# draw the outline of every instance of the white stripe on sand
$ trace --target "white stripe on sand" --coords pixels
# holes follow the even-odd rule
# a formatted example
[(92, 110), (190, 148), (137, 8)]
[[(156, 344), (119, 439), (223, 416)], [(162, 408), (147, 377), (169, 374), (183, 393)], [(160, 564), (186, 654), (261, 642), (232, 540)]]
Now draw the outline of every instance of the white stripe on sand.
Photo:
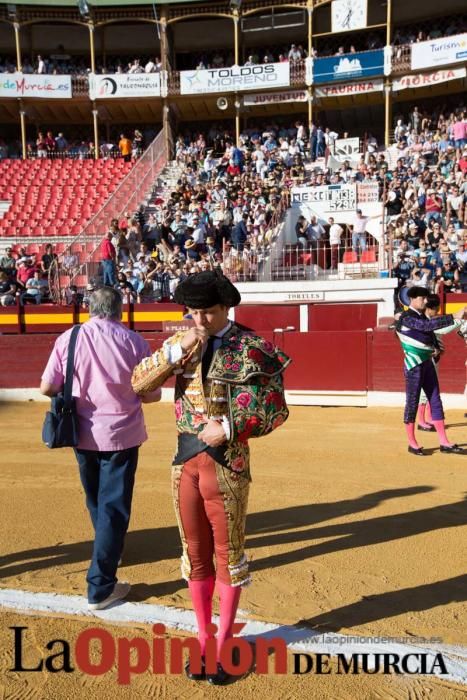
[[(441, 653), (448, 673), (442, 676), (436, 666), (434, 670), (440, 679), (467, 684), (467, 648), (442, 644), (430, 645), (429, 643), (417, 644), (400, 643), (392, 640), (386, 643), (377, 641), (358, 634), (348, 636), (335, 633), (318, 634), (308, 628), (290, 625), (280, 625), (252, 620), (248, 620), (241, 635), (253, 638), (259, 636), (264, 638), (279, 637), (285, 641), (290, 651), (316, 654), (321, 653), (333, 656), (340, 654), (396, 654), (400, 656), (408, 654), (427, 654), (427, 669), (431, 669), (437, 653)], [(87, 601), (84, 597), (50, 593), (31, 592), (12, 589), (0, 589), (0, 608), (18, 611), (30, 614), (35, 611), (100, 618), (106, 622), (155, 624), (162, 623), (168, 628), (195, 634), (197, 625), (193, 611), (160, 605), (128, 602), (117, 604), (103, 611), (90, 611), (87, 607)]]

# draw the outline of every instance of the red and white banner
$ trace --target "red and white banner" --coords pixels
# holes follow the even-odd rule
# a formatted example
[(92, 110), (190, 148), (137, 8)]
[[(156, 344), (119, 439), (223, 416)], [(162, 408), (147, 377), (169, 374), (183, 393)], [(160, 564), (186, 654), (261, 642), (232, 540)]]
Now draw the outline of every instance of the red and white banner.
[(459, 68), (457, 69), (448, 69), (440, 70), (428, 73), (422, 73), (409, 75), (393, 80), (392, 91), (400, 91), (406, 89), (411, 89), (440, 84), (452, 80), (465, 78), (467, 73), (466, 68)]
[(243, 104), (249, 106), (254, 105), (283, 103), (306, 102), (308, 99), (308, 94), (306, 90), (296, 90), (294, 91), (289, 91), (266, 93), (257, 93), (245, 95), (243, 99)]
[(29, 97), (51, 99), (72, 97), (71, 76), (67, 75), (54, 75), (11, 73), (0, 74), (0, 97), (25, 98)]
[(335, 97), (359, 94), (363, 94), (383, 91), (384, 84), (382, 79), (371, 80), (348, 83), (332, 84), (315, 88), (315, 96), (320, 98)]

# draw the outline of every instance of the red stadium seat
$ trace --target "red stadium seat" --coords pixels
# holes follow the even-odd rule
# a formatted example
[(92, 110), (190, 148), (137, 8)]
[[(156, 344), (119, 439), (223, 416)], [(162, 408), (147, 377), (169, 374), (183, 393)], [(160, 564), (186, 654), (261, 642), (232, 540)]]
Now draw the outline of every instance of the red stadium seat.
[[(17, 237), (27, 239), (31, 237), (40, 237), (46, 240), (52, 239), (56, 236), (77, 236), (107, 200), (132, 166), (120, 160), (64, 160), (40, 159), (27, 161), (6, 159), (0, 162), (0, 200), (6, 200), (13, 203), (0, 221), (0, 237)], [(95, 247), (93, 243), (85, 245), (86, 254), (91, 255)], [(131, 194), (130, 187), (127, 195)]]
[(358, 257), (356, 252), (354, 251), (345, 251), (343, 255), (343, 263), (354, 263), (358, 262)]
[(361, 263), (372, 263), (376, 262), (376, 253), (375, 251), (370, 249), (371, 250), (366, 250), (362, 252), (361, 257)]
[(87, 276), (85, 275), (77, 275), (73, 280), (73, 284), (75, 284), (78, 288), (82, 288), (86, 286), (88, 282)]

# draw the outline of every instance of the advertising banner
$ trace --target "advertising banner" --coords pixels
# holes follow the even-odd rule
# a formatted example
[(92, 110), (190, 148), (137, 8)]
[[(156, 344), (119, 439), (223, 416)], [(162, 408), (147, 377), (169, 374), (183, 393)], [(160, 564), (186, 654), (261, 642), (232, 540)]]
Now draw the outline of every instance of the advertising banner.
[(467, 61), (467, 33), (463, 33), (458, 35), (411, 44), (411, 69), (414, 70), (425, 68), (431, 68), (441, 65), (446, 65), (454, 63)]
[(357, 184), (341, 184), (315, 187), (311, 186), (291, 188), (291, 201), (290, 216), (287, 220), (289, 224), (289, 230), (291, 237), (297, 219), (300, 214), (304, 216), (306, 220), (310, 221), (312, 216), (316, 216), (322, 224), (326, 224), (331, 216), (340, 224), (354, 224), (357, 208), (361, 208), (363, 215), (368, 218), (366, 229), (376, 240), (380, 240), (382, 233), (382, 206), (379, 200), (378, 183), (359, 183)]
[(342, 160), (343, 158), (346, 159), (352, 156), (359, 154), (360, 150), (360, 141), (359, 137), (351, 137), (353, 138), (339, 139), (336, 140), (334, 146), (334, 156)]
[(0, 76), (0, 97), (25, 98), (29, 97), (51, 99), (63, 99), (72, 97), (71, 81), (71, 76), (63, 75), (43, 75), (15, 73), (2, 73)]
[(422, 73), (409, 75), (393, 80), (392, 89), (394, 91), (400, 91), (406, 89), (411, 89), (439, 84), (452, 80), (465, 78), (467, 73), (466, 68), (459, 68), (455, 69), (446, 69), (428, 73)]
[(373, 204), (379, 202), (379, 186), (377, 182), (370, 182), (368, 183), (357, 183), (357, 201), (359, 205), (364, 204)]
[(244, 105), (252, 106), (253, 105), (270, 104), (283, 103), (306, 102), (308, 99), (308, 94), (306, 90), (296, 90), (294, 91), (289, 91), (266, 93), (253, 93), (244, 96), (243, 101)]
[(374, 80), (362, 81), (356, 82), (332, 84), (315, 88), (315, 96), (322, 98), (343, 96), (369, 93), (383, 91), (384, 84), (382, 79), (376, 79)]
[(181, 94), (200, 94), (226, 92), (263, 89), (262, 88), (286, 87), (290, 86), (290, 67), (288, 62), (247, 66), (233, 66), (228, 68), (186, 71), (180, 71), (180, 88)]
[(313, 83), (329, 83), (335, 81), (343, 81), (357, 79), (361, 80), (373, 76), (384, 76), (384, 49), (379, 50), (348, 54), (336, 56), (313, 59)]
[(337, 184), (335, 185), (296, 187), (291, 189), (291, 202), (292, 206), (309, 205), (309, 207), (321, 215), (331, 212), (352, 211), (356, 209), (356, 188), (355, 184)]
[(134, 74), (118, 74), (104, 75), (90, 74), (89, 80), (90, 99), (132, 98), (137, 97), (157, 97), (161, 95), (161, 77), (160, 73), (136, 73)]

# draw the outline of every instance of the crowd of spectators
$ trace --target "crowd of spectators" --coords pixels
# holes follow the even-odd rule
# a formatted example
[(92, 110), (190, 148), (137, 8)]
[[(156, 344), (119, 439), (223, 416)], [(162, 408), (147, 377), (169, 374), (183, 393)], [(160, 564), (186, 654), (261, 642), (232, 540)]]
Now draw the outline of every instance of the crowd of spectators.
[(244, 134), (240, 148), (234, 146), (230, 132), (220, 132), (216, 135), (216, 148), (206, 146), (207, 137), (199, 134), (193, 139), (180, 137), (177, 141), (177, 158), (182, 170), (181, 177), (165, 199), (157, 198), (149, 208), (149, 214), (146, 218), (141, 209), (135, 217), (122, 222), (113, 221), (101, 249), (101, 281), (117, 285), (124, 294), (124, 298), (139, 302), (171, 300), (177, 284), (191, 273), (224, 263), (227, 258), (253, 278), (263, 251), (273, 233), (272, 223), (281, 206), (281, 191), (304, 169), (305, 143), (300, 148), (292, 138), (292, 153), (281, 153), (274, 134), (269, 132), (250, 138)]
[[(397, 120), (406, 128), (390, 151), (379, 151), (376, 141), (370, 137), (365, 141), (373, 147), (355, 161), (336, 162), (329, 168), (326, 159), (338, 134), (318, 125), (308, 129), (302, 121), (252, 125), (243, 130), (237, 147), (232, 134), (222, 123), (212, 125), (207, 132), (185, 132), (176, 139), (175, 154), (181, 172), (177, 183), (132, 216), (111, 223), (101, 255), (100, 281), (117, 285), (128, 299), (141, 302), (172, 299), (175, 287), (188, 274), (220, 263), (231, 275), (241, 271), (242, 279), (254, 279), (275, 234), (275, 224), (287, 201), (291, 186), (377, 182), (386, 213), (385, 245), (400, 286), (423, 283), (438, 291), (441, 281), (447, 291), (466, 290), (465, 270), (467, 242), (467, 124), (464, 109), (461, 105), (451, 113), (440, 110), (428, 116), (414, 105), (409, 115)], [(340, 260), (344, 219), (337, 217), (335, 222), (309, 222), (311, 227), (320, 228), (320, 239), (334, 254), (334, 265)], [(18, 276), (19, 264), (15, 261), (15, 283), (22, 283), (21, 293), (26, 303), (30, 299), (26, 285), (38, 289), (41, 273), (36, 277), (29, 262), (21, 260), (22, 272)], [(366, 237), (364, 224), (348, 231), (355, 234), (354, 248), (364, 249)], [(418, 147), (420, 139), (435, 142), (439, 146), (428, 153)], [(318, 130), (324, 135), (324, 154), (317, 151)], [(437, 131), (447, 136), (446, 148), (434, 138)], [(314, 246), (307, 233), (303, 242), (297, 233), (298, 245)], [(32, 268), (39, 266), (33, 259)]]
[(398, 159), (389, 181), (386, 200), (386, 207), (388, 218), (388, 237), (391, 242), (394, 268), (400, 287), (422, 284), (437, 292), (442, 284), (446, 292), (458, 292), (467, 290), (467, 205), (467, 113), (463, 107), (449, 114), (439, 110), (430, 115), (414, 106), (407, 117), (397, 119), (395, 138)]
[[(38, 132), (36, 137), (27, 138), (26, 144), (28, 158), (55, 158), (91, 159), (95, 157), (95, 146), (91, 134), (81, 134), (79, 138), (74, 135), (70, 138), (62, 131), (45, 130)], [(123, 129), (118, 133), (112, 135), (110, 139), (101, 138), (99, 148), (99, 157), (104, 158), (117, 158), (121, 157), (125, 160), (136, 160), (153, 140), (157, 130), (151, 127), (146, 129)], [(0, 158), (20, 158), (22, 154), (20, 141), (8, 141), (0, 138)]]
[(27, 254), (27, 250), (23, 246), (16, 254), (11, 246), (7, 247), (3, 255), (0, 259), (0, 306), (8, 306), (16, 304), (18, 300), (22, 304), (39, 304), (50, 300), (50, 294), (48, 276), (50, 266), (58, 257), (53, 251), (53, 246), (48, 244), (43, 255), (39, 258), (34, 254)]
[[(392, 44), (397, 49), (402, 46), (437, 38), (451, 36), (465, 31), (465, 16), (452, 16), (399, 27), (395, 29)], [(25, 74), (43, 74), (86, 75), (90, 73), (89, 57), (72, 55), (60, 44), (53, 53), (47, 56), (39, 54), (32, 58), (24, 56), (22, 69)], [(354, 32), (350, 43), (343, 42), (342, 36), (329, 35), (315, 38), (315, 44), (312, 50), (312, 57), (324, 57), (383, 48), (386, 40), (384, 29), (368, 31)], [(107, 55), (104, 60), (97, 55), (96, 62), (96, 72), (101, 74), (136, 73), (146, 73), (161, 72), (162, 62), (160, 56), (142, 52), (138, 55)], [(246, 47), (242, 64), (247, 65), (286, 61), (297, 62), (307, 57), (307, 41), (304, 37), (289, 45), (282, 44), (269, 46)], [(233, 49), (220, 49), (201, 52), (175, 52), (175, 69), (182, 70), (230, 67), (234, 64)], [(0, 72), (16, 72), (16, 57), (12, 54), (0, 56)]]

